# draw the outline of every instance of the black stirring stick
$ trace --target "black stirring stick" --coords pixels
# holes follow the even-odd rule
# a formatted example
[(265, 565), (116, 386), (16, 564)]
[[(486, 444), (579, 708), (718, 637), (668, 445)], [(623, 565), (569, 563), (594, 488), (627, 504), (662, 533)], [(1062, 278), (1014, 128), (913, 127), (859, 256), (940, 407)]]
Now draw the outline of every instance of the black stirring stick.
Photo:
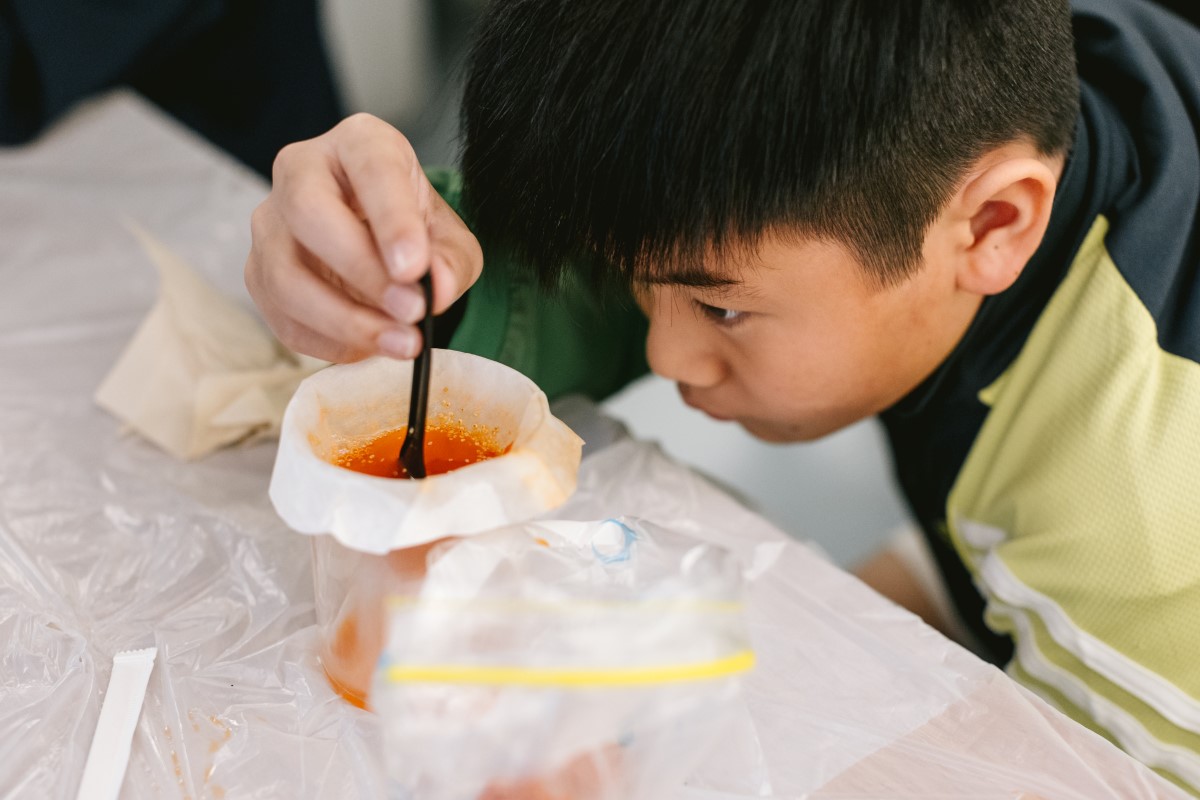
[(407, 431), (399, 456), (400, 466), (412, 479), (422, 479), (426, 477), (424, 446), (428, 400), (433, 332), (433, 307), (431, 275), (427, 271), (420, 281), (426, 304), (425, 314), (421, 322), (422, 346), (413, 366), (409, 414)]

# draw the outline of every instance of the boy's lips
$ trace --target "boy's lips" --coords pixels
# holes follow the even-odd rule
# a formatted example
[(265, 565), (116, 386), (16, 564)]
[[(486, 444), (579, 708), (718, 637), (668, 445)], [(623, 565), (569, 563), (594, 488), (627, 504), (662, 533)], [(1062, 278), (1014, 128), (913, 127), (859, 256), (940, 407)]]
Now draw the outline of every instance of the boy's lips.
[(714, 411), (697, 401), (690, 393), (690, 388), (682, 384), (677, 384), (677, 388), (684, 403), (690, 407), (700, 411), (710, 417), (720, 421), (729, 421), (734, 418)]

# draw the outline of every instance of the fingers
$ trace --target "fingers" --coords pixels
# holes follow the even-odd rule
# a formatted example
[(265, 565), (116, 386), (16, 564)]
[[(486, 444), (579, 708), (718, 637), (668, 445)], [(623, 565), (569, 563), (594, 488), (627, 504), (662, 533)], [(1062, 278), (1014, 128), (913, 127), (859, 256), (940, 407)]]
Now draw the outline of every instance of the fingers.
[(403, 358), (413, 358), (421, 346), (421, 335), (414, 326), (397, 320), (372, 307), (356, 302), (327, 278), (337, 277), (290, 238), (280, 218), (267, 201), (254, 214), (254, 243), (244, 271), (247, 288), (277, 337), (290, 349), (333, 361), (353, 360), (377, 353)]
[(479, 242), (454, 211), (434, 190), (425, 175), (410, 144), (404, 136), (382, 121), (367, 115), (355, 115), (338, 126), (345, 133), (336, 140), (336, 159), (342, 170), (348, 192), (353, 196), (393, 282), (412, 285), (429, 269), (433, 269), (434, 311), (441, 314), (480, 276), (483, 260)]
[(272, 196), (284, 225), (294, 239), (322, 263), (328, 265), (357, 299), (379, 307), (389, 282), (386, 270), (379, 256), (367, 226), (353, 212), (346, 202), (340, 185), (319, 151), (310, 149), (282, 155), (277, 161), (276, 190)]
[(456, 301), (480, 276), (483, 266), (483, 255), (479, 242), (451, 207), (435, 193), (432, 199), (429, 220), (430, 243), (433, 254), (430, 267), (432, 271), (434, 313), (441, 313)]
[(418, 280), (428, 269), (430, 250), (427, 229), (427, 213), (432, 190), (407, 139), (388, 124), (368, 115), (355, 115), (342, 122), (334, 131), (342, 134), (333, 139), (335, 156), (346, 181), (346, 187), (364, 216), (374, 238), (374, 242), (392, 280), (401, 283), (412, 283)]
[(429, 270), (434, 284), (433, 311), (438, 314), (450, 306), (480, 276), (483, 256), (478, 242), (452, 208), (438, 195), (425, 176), (408, 141), (390, 125), (367, 115), (355, 115), (320, 137), (285, 147), (275, 161), (273, 190), (252, 217), (253, 244), (246, 266), (246, 285), (279, 339), (293, 349), (331, 360), (345, 360), (378, 353), (409, 359), (418, 352), (422, 340), (414, 325), (425, 314), (426, 303), (417, 281)]

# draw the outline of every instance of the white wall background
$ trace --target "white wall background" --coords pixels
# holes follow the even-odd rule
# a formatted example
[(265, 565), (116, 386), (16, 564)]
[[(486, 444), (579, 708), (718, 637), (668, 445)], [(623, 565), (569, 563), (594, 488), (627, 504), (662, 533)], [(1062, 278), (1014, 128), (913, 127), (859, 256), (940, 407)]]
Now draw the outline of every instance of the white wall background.
[[(839, 563), (848, 566), (877, 547), (907, 516), (893, 483), (881, 429), (872, 419), (813, 444), (778, 446), (757, 442), (732, 423), (719, 423), (684, 405), (669, 382), (646, 378), (610, 400), (605, 407), (641, 438), (659, 441), (669, 454), (698, 468), (741, 493), (746, 500), (791, 535), (815, 541)], [(465, 40), (465, 30), (445, 30), (447, 24), (463, 27), (479, 0), (324, 0), (324, 17), (329, 48), (349, 110), (365, 110), (391, 121), (408, 134), (424, 164), (450, 164), (455, 156), (457, 85), (454, 72)]]

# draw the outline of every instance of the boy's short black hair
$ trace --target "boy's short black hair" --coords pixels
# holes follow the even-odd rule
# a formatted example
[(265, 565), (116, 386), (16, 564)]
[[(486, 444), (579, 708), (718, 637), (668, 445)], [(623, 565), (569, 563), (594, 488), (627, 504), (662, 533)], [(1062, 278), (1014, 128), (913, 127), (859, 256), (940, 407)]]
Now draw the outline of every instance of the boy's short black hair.
[(484, 13), (472, 54), (463, 103), (464, 211), (481, 239), (509, 245), (551, 285), (570, 261), (600, 283), (669, 279), (673, 270), (702, 271), (706, 252), (751, 246), (768, 230), (831, 238), (846, 243), (883, 286), (901, 279), (919, 266), (925, 232), (973, 162), (990, 147), (1025, 138), (1046, 155), (1068, 150), (1078, 111), (1078, 89), (1068, 0), (499, 0)]

